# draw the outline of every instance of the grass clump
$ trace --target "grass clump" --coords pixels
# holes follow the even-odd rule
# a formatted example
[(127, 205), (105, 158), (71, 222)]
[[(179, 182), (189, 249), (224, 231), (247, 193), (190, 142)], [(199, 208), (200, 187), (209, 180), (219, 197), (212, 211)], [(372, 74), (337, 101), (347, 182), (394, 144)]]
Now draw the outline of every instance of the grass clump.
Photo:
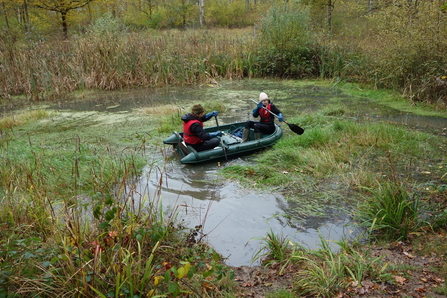
[(290, 255), (292, 248), (288, 245), (291, 243), (289, 239), (281, 235), (276, 234), (271, 228), (266, 236), (260, 239), (264, 245), (253, 257), (253, 261), (255, 262), (259, 260), (264, 264), (268, 265), (272, 262), (284, 263)]
[[(270, 231), (265, 238), (262, 239), (262, 245), (255, 256), (264, 260), (266, 265), (279, 264), (281, 268), (280, 273), (294, 271), (293, 282), (293, 294), (301, 296), (333, 297), (339, 293), (354, 292), (356, 287), (361, 285), (363, 281), (384, 282), (391, 282), (391, 270), (381, 257), (373, 257), (368, 249), (365, 251), (358, 246), (358, 243), (349, 244), (344, 241), (340, 241), (336, 242), (338, 249), (320, 236), (321, 249), (315, 250), (308, 250), (284, 237)], [(284, 297), (288, 297), (286, 292)]]
[(25, 124), (33, 120), (37, 120), (48, 117), (49, 116), (49, 112), (45, 110), (40, 109), (38, 110), (33, 110), (28, 112), (24, 112), (13, 116), (9, 116), (1, 118), (0, 121), (0, 130), (9, 130), (16, 126), (20, 126)]
[(367, 190), (373, 195), (360, 204), (357, 211), (357, 217), (362, 225), (379, 233), (381, 237), (385, 237), (390, 240), (406, 240), (410, 233), (417, 231), (422, 223), (419, 218), (421, 212), (420, 207), (420, 199), (415, 195), (410, 195), (401, 183), (385, 182), (378, 184), (376, 189), (371, 189)]
[(334, 253), (326, 240), (321, 239), (321, 249), (317, 251), (312, 252), (306, 256), (291, 256), (292, 259), (299, 260), (304, 269), (299, 272), (296, 278), (295, 289), (298, 293), (308, 295), (315, 295), (319, 297), (332, 297), (338, 293), (346, 292), (361, 285), (363, 281), (370, 280), (376, 282), (391, 281), (390, 277), (391, 275), (387, 268), (387, 264), (382, 261), (380, 257), (376, 258), (369, 253), (358, 250), (353, 246), (348, 246), (341, 242), (337, 243), (341, 249), (338, 253)]

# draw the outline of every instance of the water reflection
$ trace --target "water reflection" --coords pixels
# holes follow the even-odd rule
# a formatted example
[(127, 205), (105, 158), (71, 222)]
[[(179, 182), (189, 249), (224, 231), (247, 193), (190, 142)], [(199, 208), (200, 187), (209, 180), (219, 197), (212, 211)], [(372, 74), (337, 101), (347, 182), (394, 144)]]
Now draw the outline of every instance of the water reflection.
[[(135, 195), (143, 197), (156, 198), (156, 194), (160, 193), (163, 204), (167, 210), (177, 209), (184, 225), (191, 228), (199, 225), (203, 225), (203, 232), (208, 236), (204, 239), (226, 258), (227, 265), (237, 266), (258, 264), (252, 262), (252, 258), (259, 248), (260, 242), (259, 238), (264, 237), (270, 230), (276, 234), (285, 236), (294, 242), (312, 249), (320, 246), (319, 229), (324, 239), (331, 240), (339, 240), (354, 234), (346, 226), (349, 222), (349, 218), (344, 214), (333, 214), (328, 218), (308, 218), (304, 219), (288, 214), (290, 207), (289, 203), (278, 193), (261, 192), (243, 189), (236, 183), (222, 183), (217, 173), (219, 168), (217, 162), (192, 166), (182, 164), (177, 161), (161, 166), (164, 162), (160, 155), (160, 167), (147, 166), (136, 187)], [(228, 164), (240, 164), (249, 163), (251, 156), (230, 160)]]

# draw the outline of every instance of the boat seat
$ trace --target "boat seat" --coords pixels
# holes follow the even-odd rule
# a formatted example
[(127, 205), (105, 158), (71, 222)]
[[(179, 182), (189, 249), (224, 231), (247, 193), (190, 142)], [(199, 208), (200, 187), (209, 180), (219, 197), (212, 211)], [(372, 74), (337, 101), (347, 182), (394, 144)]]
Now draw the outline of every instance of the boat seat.
[(222, 136), (222, 140), (226, 145), (230, 145), (238, 143), (240, 143), (242, 139), (238, 138), (232, 135), (224, 134), (226, 135)]

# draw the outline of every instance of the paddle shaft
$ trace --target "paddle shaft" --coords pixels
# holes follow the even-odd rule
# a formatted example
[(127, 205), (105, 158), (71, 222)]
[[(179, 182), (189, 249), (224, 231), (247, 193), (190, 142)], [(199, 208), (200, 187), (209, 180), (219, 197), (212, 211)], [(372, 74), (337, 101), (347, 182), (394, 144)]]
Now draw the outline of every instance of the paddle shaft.
[[(220, 138), (221, 144), (225, 157), (226, 161), (228, 161), (227, 155), (226, 153), (226, 149), (223, 143), (222, 138), (221, 136)], [(220, 128), (218, 122), (217, 116), (215, 116), (216, 124), (218, 130), (220, 131)]]

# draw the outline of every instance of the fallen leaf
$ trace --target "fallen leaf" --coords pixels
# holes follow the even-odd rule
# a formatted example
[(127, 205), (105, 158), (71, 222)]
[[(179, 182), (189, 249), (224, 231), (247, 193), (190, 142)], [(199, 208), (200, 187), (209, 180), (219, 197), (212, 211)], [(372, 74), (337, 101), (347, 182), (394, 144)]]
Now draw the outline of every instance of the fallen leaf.
[(362, 286), (366, 288), (367, 289), (373, 288), (375, 284), (373, 282), (366, 280), (365, 280), (361, 282)]
[(169, 270), (171, 268), (172, 268), (173, 265), (170, 263), (166, 262), (162, 262), (162, 265), (166, 268), (164, 269)]
[(444, 283), (445, 281), (445, 279), (437, 277), (432, 276), (431, 279), (433, 282), (438, 283)]
[(116, 231), (112, 231), (108, 233), (109, 236), (113, 238), (117, 237), (118, 236), (118, 232)]
[(202, 285), (202, 287), (206, 290), (212, 290), (213, 288), (213, 286), (208, 282), (204, 282)]
[(358, 292), (358, 294), (363, 295), (367, 293), (369, 291), (367, 289), (363, 288), (361, 288)]
[(162, 279), (164, 279), (164, 277), (162, 276), (155, 276), (154, 279), (154, 284), (155, 286), (159, 284)]
[(409, 253), (405, 252), (403, 252), (404, 255), (408, 257), (413, 259), (415, 257)]
[(407, 279), (401, 276), (395, 275), (391, 276), (396, 280), (396, 282), (402, 285), (407, 281)]
[(421, 288), (416, 288), (415, 290), (420, 293), (425, 292), (426, 291), (424, 287), (419, 287)]

